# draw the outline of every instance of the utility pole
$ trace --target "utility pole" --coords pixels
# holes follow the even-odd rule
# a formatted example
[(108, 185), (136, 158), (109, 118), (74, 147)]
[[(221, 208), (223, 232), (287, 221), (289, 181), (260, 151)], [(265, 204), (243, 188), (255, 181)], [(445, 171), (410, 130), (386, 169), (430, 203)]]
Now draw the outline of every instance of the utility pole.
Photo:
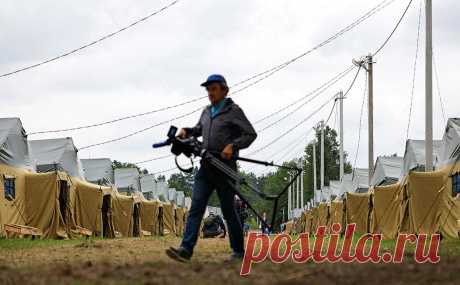
[[(298, 176), (297, 183), (298, 181), (297, 192), (297, 208), (301, 209), (301, 197), (303, 194), (301, 190), (301, 179), (302, 173)], [(299, 160), (299, 165), (300, 167), (301, 163)]]
[(317, 183), (317, 179), (316, 162), (316, 140), (313, 140), (313, 181), (314, 185), (313, 190), (314, 190), (313, 195), (314, 198), (313, 203), (316, 203), (316, 199)]
[(340, 166), (339, 179), (341, 182), (344, 175), (344, 141), (343, 122), (343, 102), (344, 98), (343, 95), (343, 91), (340, 91), (338, 95), (339, 105), (339, 109), (340, 117), (339, 115), (340, 123), (339, 121), (340, 135), (340, 152), (339, 156), (340, 162)]
[(425, 137), (425, 171), (433, 171), (433, 141), (432, 102), (432, 0), (427, 0), (425, 5), (426, 9), (425, 13), (426, 17), (426, 48), (425, 71)]
[[(292, 190), (292, 183), (289, 187), (288, 194), (288, 208), (287, 212), (288, 210), (287, 216), (288, 214), (288, 221), (291, 217), (291, 210), (292, 200), (292, 196), (291, 198), (292, 194), (291, 192)], [(291, 176), (289, 173), (289, 181), (291, 180)]]
[(368, 184), (370, 187), (372, 179), (374, 167), (374, 158), (373, 125), (373, 57), (371, 53), (365, 57), (359, 60), (352, 60), (353, 64), (362, 67), (367, 71), (368, 75), (368, 134)]
[(304, 176), (303, 163), (301, 159), (300, 164), (301, 170), (302, 170), (300, 175), (301, 191), (301, 207), (303, 210), (305, 206), (304, 201)]
[(320, 122), (321, 132), (321, 147), (320, 151), (321, 157), (321, 166), (320, 170), (321, 180), (321, 195), (325, 184), (324, 181), (324, 173), (325, 169), (324, 162), (324, 125), (324, 121), (322, 121)]

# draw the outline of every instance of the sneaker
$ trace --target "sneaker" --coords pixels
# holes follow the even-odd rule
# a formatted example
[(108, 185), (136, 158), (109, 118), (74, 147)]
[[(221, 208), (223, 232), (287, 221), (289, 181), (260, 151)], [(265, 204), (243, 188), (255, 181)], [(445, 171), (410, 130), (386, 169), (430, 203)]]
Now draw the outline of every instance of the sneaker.
[(182, 247), (176, 248), (170, 247), (170, 248), (166, 250), (166, 254), (172, 259), (181, 262), (187, 262), (191, 259), (192, 255), (192, 253), (186, 249)]

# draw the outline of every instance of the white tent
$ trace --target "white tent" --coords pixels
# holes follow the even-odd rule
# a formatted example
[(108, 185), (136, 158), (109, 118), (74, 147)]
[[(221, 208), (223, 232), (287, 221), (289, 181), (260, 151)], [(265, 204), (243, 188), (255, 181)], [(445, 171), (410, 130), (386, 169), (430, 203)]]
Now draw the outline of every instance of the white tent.
[(342, 179), (340, 189), (342, 197), (344, 194), (345, 193), (350, 192), (354, 192), (352, 181), (353, 176), (351, 175), (353, 174), (344, 174), (343, 178)]
[(165, 182), (157, 182), (155, 185), (155, 198), (157, 198), (163, 202), (169, 202), (169, 191), (168, 184)]
[(353, 170), (352, 179), (352, 191), (350, 192), (355, 192), (362, 193), (367, 192), (369, 187), (369, 180), (368, 169), (362, 168), (356, 168)]
[(139, 172), (137, 168), (118, 168), (114, 170), (115, 185), (119, 191), (132, 192), (140, 191), (139, 176)]
[(84, 174), (82, 166), (78, 156), (78, 151), (73, 142), (72, 138), (68, 137), (66, 138), (35, 140), (29, 141), (31, 156), (33, 162), (36, 166), (37, 172), (47, 172), (57, 170), (62, 170), (66, 172), (70, 175), (84, 179)]
[(97, 158), (95, 159), (81, 159), (81, 161), (83, 168), (86, 180), (93, 183), (97, 184), (106, 185), (114, 185), (114, 173), (112, 165), (112, 161), (108, 158)]
[(191, 197), (185, 197), (184, 202), (186, 203), (184, 203), (186, 208), (190, 209), (191, 205)]
[(155, 199), (156, 197), (156, 183), (155, 178), (153, 174), (145, 174), (147, 175), (142, 175), (140, 178), (140, 187), (141, 191), (146, 199), (151, 200)]
[(371, 184), (374, 186), (390, 185), (396, 183), (401, 177), (403, 165), (403, 158), (396, 156), (379, 156), (376, 161), (372, 180)]
[(176, 194), (176, 205), (182, 207), (186, 206), (185, 205), (185, 193), (182, 191), (177, 191)]
[[(406, 141), (406, 145), (405, 154), (403, 160), (403, 169), (402, 176), (406, 175), (412, 170), (416, 170), (423, 171), (425, 168), (425, 140), (414, 140), (410, 139)], [(433, 165), (437, 165), (440, 160), (440, 155), (439, 155), (442, 142), (439, 140), (433, 140)]]
[(329, 186), (324, 186), (322, 190), (320, 190), (321, 192), (321, 201), (319, 202), (325, 202), (330, 201), (331, 195), (331, 191)]
[(342, 193), (341, 188), (341, 182), (337, 180), (332, 180), (328, 183), (330, 183), (329, 187), (330, 189), (330, 195), (336, 197), (341, 197)]
[(29, 169), (33, 169), (29, 155), (29, 147), (26, 133), (19, 118), (0, 118), (0, 163), (16, 167), (24, 168)]
[(458, 155), (460, 155), (460, 118), (449, 118), (446, 127), (443, 137), (439, 153), (439, 166), (443, 166), (450, 163), (455, 160)]
[(176, 196), (177, 192), (175, 188), (169, 188), (168, 191), (168, 200), (173, 203), (176, 203)]

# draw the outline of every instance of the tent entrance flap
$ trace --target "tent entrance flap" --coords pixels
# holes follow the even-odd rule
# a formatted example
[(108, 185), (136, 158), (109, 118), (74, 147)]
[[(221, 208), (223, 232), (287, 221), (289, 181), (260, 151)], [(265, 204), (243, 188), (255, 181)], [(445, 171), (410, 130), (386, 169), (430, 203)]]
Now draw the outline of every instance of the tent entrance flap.
[(68, 224), (69, 220), (68, 214), (70, 210), (69, 205), (69, 201), (70, 197), (69, 192), (69, 188), (66, 180), (60, 180), (58, 181), (59, 189), (59, 207), (60, 213), (65, 224)]
[(140, 203), (136, 203), (135, 205), (134, 203), (133, 216), (133, 236), (135, 237), (139, 237), (140, 235)]
[(103, 198), (102, 206), (101, 210), (103, 227), (103, 237), (106, 238), (113, 238), (114, 236), (114, 230), (111, 222), (110, 221), (112, 220), (111, 215), (111, 202), (111, 195), (104, 195)]

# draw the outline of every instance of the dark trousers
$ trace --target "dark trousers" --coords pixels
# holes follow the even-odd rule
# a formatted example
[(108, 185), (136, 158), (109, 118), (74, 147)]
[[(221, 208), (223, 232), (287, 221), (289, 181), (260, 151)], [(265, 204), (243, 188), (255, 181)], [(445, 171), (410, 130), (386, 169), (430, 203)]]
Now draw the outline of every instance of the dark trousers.
[(209, 198), (215, 188), (220, 201), (222, 213), (227, 223), (230, 245), (233, 251), (239, 254), (244, 252), (244, 240), (242, 226), (234, 206), (234, 194), (227, 179), (224, 176), (208, 166), (201, 166), (195, 178), (192, 196), (192, 201), (190, 210), (188, 214), (186, 227), (181, 246), (193, 253), (193, 249), (196, 244), (203, 216), (205, 212)]

